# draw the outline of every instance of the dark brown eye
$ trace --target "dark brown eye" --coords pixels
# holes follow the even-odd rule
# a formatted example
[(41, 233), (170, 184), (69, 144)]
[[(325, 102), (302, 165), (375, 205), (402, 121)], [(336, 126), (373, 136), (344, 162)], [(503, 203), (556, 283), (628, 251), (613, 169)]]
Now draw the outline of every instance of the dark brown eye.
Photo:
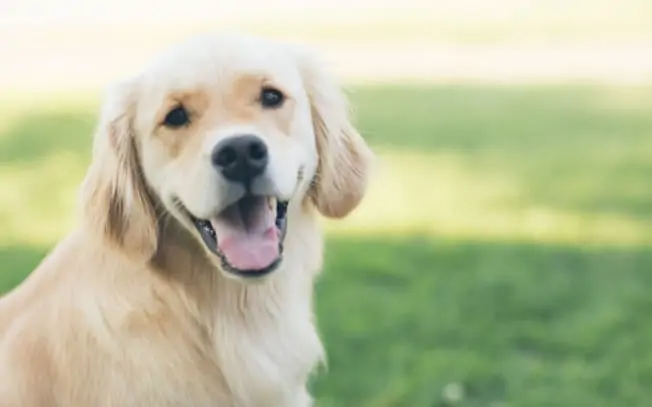
[(260, 101), (263, 107), (268, 108), (276, 108), (280, 107), (283, 103), (285, 99), (283, 93), (278, 90), (274, 88), (267, 87), (262, 89), (260, 97)]
[(166, 116), (164, 120), (164, 125), (171, 128), (176, 128), (181, 127), (189, 123), (189, 116), (187, 110), (182, 106), (177, 106), (169, 112)]

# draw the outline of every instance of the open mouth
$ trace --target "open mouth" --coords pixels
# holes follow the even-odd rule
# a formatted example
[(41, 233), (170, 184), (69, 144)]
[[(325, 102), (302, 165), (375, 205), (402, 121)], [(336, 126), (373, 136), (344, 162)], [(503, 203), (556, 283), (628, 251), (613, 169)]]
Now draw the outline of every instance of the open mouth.
[(283, 242), (286, 230), (286, 215), (288, 203), (279, 201), (274, 197), (247, 195), (227, 207), (216, 216), (210, 219), (199, 219), (192, 217), (194, 223), (208, 249), (219, 257), (224, 270), (243, 277), (258, 277), (270, 273), (280, 264), (282, 258)]

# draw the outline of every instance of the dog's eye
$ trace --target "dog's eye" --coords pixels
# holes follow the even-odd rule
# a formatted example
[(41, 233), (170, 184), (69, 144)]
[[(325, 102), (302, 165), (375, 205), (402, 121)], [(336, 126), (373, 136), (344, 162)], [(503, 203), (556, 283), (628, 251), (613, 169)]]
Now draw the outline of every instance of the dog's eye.
[(164, 125), (173, 128), (177, 128), (189, 124), (189, 116), (187, 110), (182, 106), (178, 106), (173, 109), (169, 111), (164, 120)]
[(285, 99), (283, 93), (278, 90), (270, 87), (266, 87), (262, 89), (260, 97), (260, 101), (263, 107), (268, 108), (275, 108), (280, 107), (283, 103)]

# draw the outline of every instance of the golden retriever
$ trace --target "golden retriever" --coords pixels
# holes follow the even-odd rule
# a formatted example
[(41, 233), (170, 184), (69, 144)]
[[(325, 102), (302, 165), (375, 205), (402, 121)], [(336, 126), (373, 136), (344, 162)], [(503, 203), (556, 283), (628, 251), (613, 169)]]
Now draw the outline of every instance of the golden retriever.
[(324, 354), (312, 311), (313, 282), (322, 264), (322, 241), (317, 214), (340, 219), (357, 207), (364, 195), (373, 154), (350, 121), (346, 97), (315, 55), (302, 47), (245, 35), (205, 35), (177, 44), (136, 75), (112, 87), (105, 99), (94, 140), (92, 162), (81, 187), (79, 224), (20, 286), (0, 300), (0, 406), (5, 407), (154, 407), (306, 407), (312, 404), (305, 382)]

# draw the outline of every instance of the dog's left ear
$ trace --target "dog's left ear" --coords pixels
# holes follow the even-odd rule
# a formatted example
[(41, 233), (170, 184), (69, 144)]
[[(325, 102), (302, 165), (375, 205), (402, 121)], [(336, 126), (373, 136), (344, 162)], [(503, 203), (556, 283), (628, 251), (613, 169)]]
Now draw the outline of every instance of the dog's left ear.
[(98, 126), (94, 137), (92, 162), (82, 185), (81, 200), (83, 215), (88, 227), (107, 243), (129, 254), (149, 259), (156, 253), (158, 232), (154, 208), (142, 174), (133, 127), (135, 104), (135, 79), (116, 84), (110, 89), (102, 107)]
[(358, 206), (366, 192), (373, 154), (351, 121), (348, 101), (344, 92), (317, 57), (306, 49), (295, 49), (303, 82), (308, 94), (319, 159), (317, 171), (310, 192), (310, 196), (321, 214), (331, 218), (343, 218)]

